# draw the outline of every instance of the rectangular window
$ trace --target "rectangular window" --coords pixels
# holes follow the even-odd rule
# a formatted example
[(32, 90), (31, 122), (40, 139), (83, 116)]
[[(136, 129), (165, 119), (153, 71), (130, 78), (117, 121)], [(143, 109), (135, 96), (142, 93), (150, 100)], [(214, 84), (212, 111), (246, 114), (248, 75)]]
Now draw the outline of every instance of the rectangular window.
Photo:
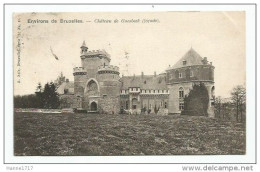
[(190, 77), (193, 77), (193, 71), (190, 71)]
[(184, 102), (180, 102), (179, 105), (179, 109), (180, 111), (184, 110)]
[(179, 98), (183, 98), (184, 96), (184, 91), (179, 91)]
[(179, 78), (182, 78), (182, 73), (180, 72), (179, 74)]

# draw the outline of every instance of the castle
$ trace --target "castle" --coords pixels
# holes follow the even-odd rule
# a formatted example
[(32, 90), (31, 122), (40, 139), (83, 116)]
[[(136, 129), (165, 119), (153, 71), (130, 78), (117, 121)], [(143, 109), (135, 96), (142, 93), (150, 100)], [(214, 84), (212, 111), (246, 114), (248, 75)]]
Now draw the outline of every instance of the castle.
[(207, 89), (209, 95), (208, 112), (209, 116), (214, 117), (213, 107), (214, 103), (214, 67), (211, 62), (209, 63), (206, 57), (202, 58), (195, 50), (191, 48), (176, 64), (167, 68), (164, 73), (157, 75), (155, 72), (154, 75), (144, 75), (143, 72), (139, 75), (129, 76), (124, 76), (120, 77), (119, 67), (110, 65), (111, 57), (105, 50), (88, 51), (85, 40), (80, 48), (81, 67), (77, 67), (73, 69), (74, 83), (67, 80), (61, 84), (57, 90), (60, 96), (61, 104), (61, 108), (74, 108), (80, 110), (87, 110), (88, 112), (111, 113), (118, 113), (123, 109), (130, 112), (139, 114), (144, 110), (150, 113), (165, 114), (180, 114), (184, 107), (184, 96), (188, 94), (193, 84), (203, 82)]

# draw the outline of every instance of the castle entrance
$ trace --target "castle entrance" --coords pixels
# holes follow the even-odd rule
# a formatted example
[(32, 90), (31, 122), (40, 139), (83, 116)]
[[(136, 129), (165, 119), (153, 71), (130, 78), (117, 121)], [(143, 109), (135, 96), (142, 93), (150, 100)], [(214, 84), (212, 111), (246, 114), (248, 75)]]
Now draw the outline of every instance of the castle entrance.
[(138, 103), (136, 98), (133, 98), (132, 101), (132, 109), (137, 109), (137, 103)]
[(92, 102), (90, 105), (90, 110), (93, 111), (97, 111), (97, 103), (96, 102)]

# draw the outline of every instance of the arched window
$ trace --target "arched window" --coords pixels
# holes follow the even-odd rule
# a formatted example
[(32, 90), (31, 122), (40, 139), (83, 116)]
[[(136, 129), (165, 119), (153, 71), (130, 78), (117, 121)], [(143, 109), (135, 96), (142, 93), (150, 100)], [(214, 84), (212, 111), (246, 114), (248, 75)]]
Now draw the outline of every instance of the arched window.
[(214, 98), (215, 96), (215, 87), (213, 86), (211, 90), (211, 98)]
[(126, 101), (126, 109), (128, 109), (128, 101)]
[(92, 80), (88, 82), (87, 89), (87, 94), (90, 95), (98, 95), (98, 87), (97, 83), (93, 80)]
[(184, 90), (181, 86), (179, 89), (179, 98), (184, 98)]

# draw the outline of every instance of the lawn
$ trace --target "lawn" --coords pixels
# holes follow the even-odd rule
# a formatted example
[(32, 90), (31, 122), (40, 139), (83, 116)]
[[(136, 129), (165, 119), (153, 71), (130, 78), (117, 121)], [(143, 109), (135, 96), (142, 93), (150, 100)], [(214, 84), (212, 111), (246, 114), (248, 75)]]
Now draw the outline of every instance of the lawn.
[(230, 122), (220, 121), (205, 117), (178, 116), (132, 115), (114, 115), (92, 114), (52, 114), (30, 113), (23, 113), (19, 112), (14, 114), (14, 154), (20, 156), (36, 156), (63, 155), (67, 156), (72, 155), (101, 155), (105, 156), (110, 155), (190, 155), (213, 154), (221, 155), (232, 154), (245, 154), (246, 150), (246, 135), (244, 124), (238, 124)]

